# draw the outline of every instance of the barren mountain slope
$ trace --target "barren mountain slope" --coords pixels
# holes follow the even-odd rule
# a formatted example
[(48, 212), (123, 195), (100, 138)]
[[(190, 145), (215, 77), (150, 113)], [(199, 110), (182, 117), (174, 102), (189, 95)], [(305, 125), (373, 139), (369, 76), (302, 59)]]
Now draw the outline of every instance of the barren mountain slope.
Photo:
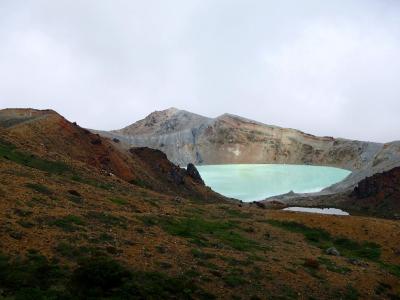
[[(128, 151), (119, 148), (117, 143), (111, 141), (80, 127), (76, 123), (71, 123), (55, 112), (50, 110), (42, 111), (27, 109), (8, 109), (0, 111), (0, 126), (2, 133), (1, 139), (5, 142), (10, 142), (19, 148), (34, 153), (40, 157), (53, 160), (62, 161), (73, 165), (94, 167), (99, 173), (114, 176), (128, 182), (155, 190), (173, 194), (190, 195), (201, 198), (207, 199), (208, 195), (219, 197), (203, 185), (199, 184), (182, 169), (169, 162), (165, 156), (159, 155), (148, 160), (144, 159), (133, 151)], [(153, 149), (143, 149), (144, 155), (153, 153)], [(154, 164), (164, 166), (161, 168), (154, 168)]]

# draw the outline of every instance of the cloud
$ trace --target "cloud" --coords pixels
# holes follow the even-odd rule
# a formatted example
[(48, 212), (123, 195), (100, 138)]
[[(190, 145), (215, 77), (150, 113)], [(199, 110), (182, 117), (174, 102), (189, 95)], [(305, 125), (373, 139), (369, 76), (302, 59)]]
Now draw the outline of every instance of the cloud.
[(153, 111), (173, 106), (214, 117), (227, 111), (266, 123), (295, 128), (319, 135), (329, 135), (367, 140), (384, 141), (399, 139), (400, 119), (397, 115), (400, 110), (400, 59), (400, 2), (392, 0), (362, 0), (324, 2), (313, 0), (299, 2), (294, 0), (272, 1), (218, 0), (124, 1), (88, 0), (79, 2), (42, 0), (32, 1), (8, 0), (0, 2), (0, 107), (22, 107), (53, 108), (72, 120), (86, 127), (102, 129), (116, 129), (131, 123)]

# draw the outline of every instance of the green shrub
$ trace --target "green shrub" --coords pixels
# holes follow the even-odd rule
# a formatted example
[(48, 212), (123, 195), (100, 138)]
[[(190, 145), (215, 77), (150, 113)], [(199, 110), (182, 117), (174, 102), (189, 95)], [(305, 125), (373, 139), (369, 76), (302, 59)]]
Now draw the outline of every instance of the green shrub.
[(326, 249), (329, 247), (334, 247), (338, 249), (341, 254), (348, 257), (364, 259), (374, 261), (379, 261), (381, 254), (381, 246), (375, 243), (365, 242), (360, 243), (343, 237), (335, 237), (326, 231), (319, 228), (312, 228), (300, 223), (288, 221), (268, 220), (269, 224), (289, 231), (303, 234), (307, 241), (322, 249)]
[(221, 243), (237, 250), (246, 251), (259, 248), (259, 245), (254, 241), (246, 238), (233, 230), (238, 227), (235, 223), (228, 221), (211, 221), (199, 217), (181, 218), (175, 218), (168, 217), (157, 219), (153, 218), (152, 222), (155, 222), (167, 232), (172, 235), (178, 236), (190, 239), (190, 241), (196, 244), (205, 246), (210, 244), (208, 238), (213, 238), (217, 240)]
[(56, 162), (43, 159), (39, 158), (34, 155), (23, 152), (16, 150), (15, 146), (9, 143), (0, 140), (0, 157), (7, 159), (16, 163), (22, 165), (41, 170), (49, 173), (60, 174), (64, 173), (70, 170), (69, 166), (62, 162)]
[(220, 256), (220, 258), (231, 266), (247, 266), (253, 263), (252, 261), (248, 259), (246, 260), (239, 260), (233, 257), (227, 256)]
[(114, 189), (114, 185), (112, 183), (102, 182), (99, 181), (94, 179), (88, 178), (84, 178), (76, 174), (75, 174), (69, 178), (71, 179), (71, 180), (98, 188), (100, 188), (109, 191)]
[(205, 252), (199, 249), (192, 249), (191, 252), (192, 254), (195, 258), (208, 260), (209, 259), (215, 258), (217, 256), (214, 254)]
[(351, 300), (355, 300), (359, 299), (359, 294), (358, 290), (353, 287), (353, 286), (349, 284), (346, 288), (346, 289), (343, 294), (344, 298), (344, 299)]
[(98, 298), (111, 296), (114, 290), (121, 288), (125, 283), (128, 280), (132, 278), (132, 273), (118, 262), (105, 257), (99, 257), (97, 258), (92, 258), (82, 261), (79, 267), (74, 272), (71, 279), (71, 285), (73, 293), (81, 298)]
[(85, 223), (80, 217), (73, 215), (68, 215), (66, 216), (49, 222), (49, 225), (54, 226), (56, 226), (67, 232), (71, 232), (75, 231), (79, 229), (78, 225), (79, 226), (85, 225)]
[(139, 178), (135, 179), (134, 179), (128, 182), (130, 183), (137, 186), (144, 188), (151, 188), (151, 185), (150, 185), (145, 181)]
[(371, 242), (367, 242), (359, 243), (355, 241), (344, 238), (336, 238), (333, 242), (334, 244), (343, 255), (353, 257), (367, 259), (373, 261), (378, 261), (381, 255), (381, 249), (380, 245)]
[(346, 274), (352, 271), (348, 268), (347, 267), (343, 267), (336, 265), (336, 263), (329, 259), (325, 257), (319, 257), (318, 260), (321, 264), (325, 266), (329, 271), (341, 274)]
[(186, 276), (174, 277), (170, 277), (158, 272), (134, 272), (132, 278), (132, 279), (124, 288), (125, 295), (130, 295), (130, 297), (126, 297), (126, 299), (200, 299), (215, 299), (215, 296), (205, 292), (203, 290), (193, 283), (191, 277)]
[(228, 217), (237, 218), (250, 218), (254, 215), (252, 213), (240, 211), (241, 210), (232, 209), (228, 207), (221, 206), (220, 208), (223, 209), (228, 216)]
[(118, 226), (124, 228), (128, 227), (127, 226), (127, 220), (123, 217), (118, 217), (108, 213), (102, 212), (93, 211), (89, 211), (86, 215), (88, 219), (97, 221), (103, 223), (104, 225), (111, 226)]
[(30, 207), (34, 207), (38, 205), (46, 205), (48, 204), (48, 200), (44, 199), (46, 198), (38, 197), (32, 197), (32, 199), (27, 202), (27, 205)]
[(0, 255), (0, 287), (8, 291), (17, 291), (20, 299), (29, 299), (21, 297), (29, 294), (26, 292), (36, 291), (35, 294), (43, 294), (43, 291), (47, 290), (60, 281), (65, 278), (65, 272), (57, 265), (53, 262), (48, 261), (47, 258), (31, 250), (24, 259), (18, 258), (14, 260), (9, 259), (3, 255)]
[(182, 277), (173, 278), (157, 272), (135, 272), (126, 268), (116, 261), (105, 257), (98, 257), (89, 259), (81, 262), (79, 268), (73, 273), (71, 283), (71, 294), (76, 295), (81, 299), (96, 299), (100, 298), (125, 299), (189, 299), (196, 298), (213, 299), (213, 296), (204, 292), (194, 284), (190, 278)]
[(237, 287), (246, 283), (247, 282), (243, 277), (243, 272), (239, 269), (235, 269), (230, 272), (230, 273), (223, 277), (224, 282), (230, 287)]
[(267, 223), (276, 227), (278, 227), (289, 231), (303, 234), (308, 241), (312, 242), (317, 243), (330, 240), (331, 239), (331, 235), (326, 231), (322, 229), (316, 228), (311, 228), (299, 223), (290, 221), (267, 220)]
[(31, 183), (29, 183), (25, 186), (40, 193), (48, 196), (53, 194), (53, 192), (45, 186), (41, 184)]
[(158, 224), (157, 218), (154, 216), (138, 216), (137, 218), (142, 221), (144, 225), (149, 227), (154, 226)]
[(120, 198), (109, 198), (110, 201), (115, 204), (120, 205), (124, 205), (128, 204), (128, 201), (124, 199)]
[(381, 267), (389, 272), (393, 275), (400, 278), (400, 265), (396, 265), (392, 264), (384, 263), (381, 262)]
[(29, 221), (25, 220), (21, 220), (23, 219), (17, 221), (17, 223), (21, 226), (25, 228), (30, 228), (34, 227), (35, 224)]
[(54, 300), (123, 299), (215, 299), (213, 295), (206, 293), (194, 284), (192, 278), (185, 274), (179, 277), (170, 277), (161, 273), (136, 271), (126, 268), (119, 262), (105, 256), (85, 257), (81, 258), (78, 267), (72, 272), (67, 268), (63, 268), (54, 261), (49, 261), (43, 256), (31, 251), (24, 259), (20, 258), (12, 260), (5, 256), (0, 254), (0, 289), (5, 299), (26, 300)]
[(82, 204), (84, 203), (84, 199), (82, 197), (70, 194), (67, 195), (68, 200), (76, 204)]

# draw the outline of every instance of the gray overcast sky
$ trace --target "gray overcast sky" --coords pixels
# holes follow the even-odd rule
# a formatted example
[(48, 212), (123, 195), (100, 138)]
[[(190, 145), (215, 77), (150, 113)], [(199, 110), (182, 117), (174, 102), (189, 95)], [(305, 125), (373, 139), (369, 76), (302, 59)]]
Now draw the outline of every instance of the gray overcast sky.
[(46, 0), (0, 0), (0, 108), (15, 107), (52, 108), (82, 126), (99, 129), (115, 129), (128, 125), (155, 110), (161, 110), (172, 106), (212, 117), (228, 112), (271, 124), (299, 129), (310, 133), (376, 141), (400, 140), (400, 0), (338, 0), (332, 1), (310, 0), (258, 0), (149, 0), (143, 1), (91, 0)]

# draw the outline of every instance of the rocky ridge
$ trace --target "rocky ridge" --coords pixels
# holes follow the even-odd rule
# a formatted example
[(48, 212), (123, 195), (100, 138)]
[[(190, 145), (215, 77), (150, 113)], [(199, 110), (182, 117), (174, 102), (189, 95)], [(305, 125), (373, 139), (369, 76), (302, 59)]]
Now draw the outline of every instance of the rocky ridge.
[(191, 176), (186, 170), (175, 165), (168, 160), (164, 153), (160, 151), (143, 147), (126, 151), (117, 142), (106, 139), (83, 128), (76, 124), (70, 122), (54, 111), (50, 110), (17, 109), (0, 110), (0, 146), (8, 147), (8, 143), (19, 149), (33, 153), (36, 157), (65, 162), (78, 168), (92, 168), (101, 175), (106, 175), (120, 179), (132, 184), (168, 194), (184, 196), (191, 196), (198, 199), (218, 198), (222, 200), (222, 196), (216, 194), (206, 187), (203, 182)]

